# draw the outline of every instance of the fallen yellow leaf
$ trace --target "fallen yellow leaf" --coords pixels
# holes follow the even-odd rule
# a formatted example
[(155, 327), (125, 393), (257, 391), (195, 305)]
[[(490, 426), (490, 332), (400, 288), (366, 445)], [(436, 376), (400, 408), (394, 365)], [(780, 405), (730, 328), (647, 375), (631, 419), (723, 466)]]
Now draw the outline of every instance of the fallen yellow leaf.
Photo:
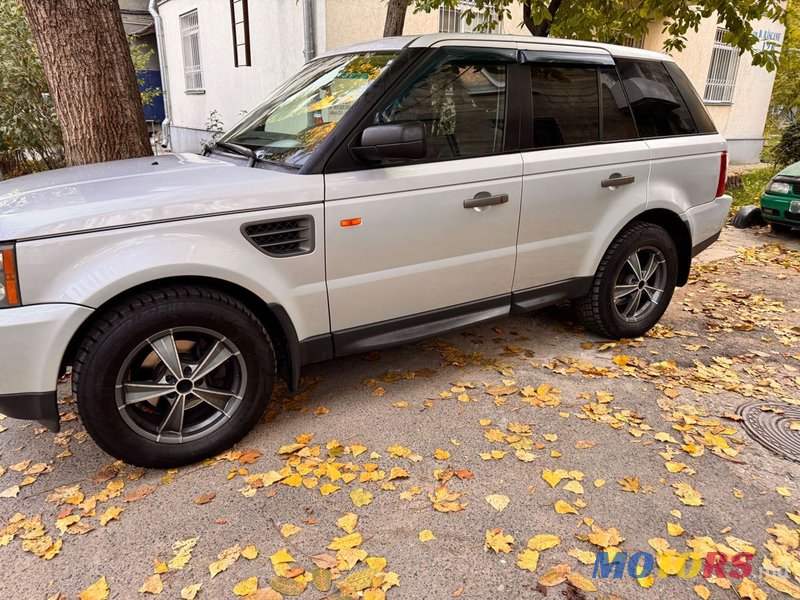
[(330, 483), (326, 483), (319, 487), (320, 494), (324, 496), (328, 496), (341, 489), (341, 487)]
[(511, 545), (513, 544), (514, 540), (513, 536), (504, 534), (502, 529), (497, 528), (495, 529), (486, 531), (486, 539), (484, 547), (485, 550), (492, 549), (497, 553), (511, 553)]
[(139, 590), (140, 593), (147, 593), (151, 594), (156, 595), (160, 594), (164, 588), (163, 583), (159, 574), (154, 574), (149, 577), (146, 580)]
[(344, 530), (347, 533), (353, 533), (357, 525), (358, 517), (355, 513), (349, 512), (337, 520), (337, 526)]
[(597, 590), (596, 586), (591, 581), (581, 574), (571, 570), (567, 575), (567, 580), (575, 587), (583, 591), (592, 592), (596, 592)]
[(211, 578), (213, 578), (218, 574), (226, 570), (239, 559), (241, 553), (241, 549), (238, 545), (227, 548), (218, 554), (218, 560), (209, 564), (209, 570)]
[[(276, 565), (282, 564), (296, 562), (290, 553), (284, 548), (269, 556), (273, 566), (278, 566)], [(358, 534), (360, 538), (360, 534)]]
[(195, 600), (202, 586), (202, 583), (198, 583), (185, 586), (180, 592), (180, 596), (182, 600)]
[(554, 508), (555, 506), (555, 511), (559, 514), (578, 514), (578, 511), (568, 503), (562, 500), (560, 500), (555, 503)]
[(427, 529), (426, 529), (419, 532), (419, 542), (425, 542), (432, 541), (436, 539), (432, 531)]
[(236, 584), (233, 589), (233, 593), (237, 596), (243, 597), (244, 596), (248, 596), (255, 593), (258, 588), (258, 577), (251, 577), (247, 579)]
[(354, 548), (360, 545), (363, 540), (362, 534), (358, 532), (344, 536), (333, 538), (332, 542), (328, 545), (328, 549), (335, 550), (340, 550)]
[(624, 491), (638, 493), (640, 488), (638, 477), (632, 476), (634, 477), (625, 477), (622, 479), (618, 480), (618, 482)]
[(698, 584), (693, 587), (694, 592), (703, 600), (708, 600), (710, 596), (710, 592), (709, 588), (702, 584)]
[(683, 527), (679, 524), (668, 522), (667, 525), (667, 530), (670, 536), (679, 536), (685, 531)]
[(106, 600), (109, 598), (110, 592), (105, 575), (98, 580), (79, 594), (79, 600)]
[(486, 497), (486, 501), (494, 508), (498, 511), (502, 512), (506, 507), (509, 504), (510, 500), (507, 496), (500, 494), (493, 494)]
[(524, 570), (534, 572), (538, 566), (539, 552), (528, 548), (526, 548), (523, 552), (517, 555), (517, 566)]
[(362, 488), (358, 488), (357, 490), (350, 492), (350, 497), (356, 507), (362, 507), (370, 504), (373, 498), (373, 495)]
[(541, 551), (549, 549), (559, 544), (561, 540), (558, 536), (551, 534), (540, 534), (531, 538), (527, 543), (527, 547), (532, 550)]

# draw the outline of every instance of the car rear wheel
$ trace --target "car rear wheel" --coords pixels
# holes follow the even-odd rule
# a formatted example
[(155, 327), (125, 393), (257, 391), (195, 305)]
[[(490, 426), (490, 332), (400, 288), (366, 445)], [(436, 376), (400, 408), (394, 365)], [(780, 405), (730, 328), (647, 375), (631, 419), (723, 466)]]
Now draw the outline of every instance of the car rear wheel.
[(655, 224), (638, 222), (625, 228), (612, 243), (603, 258), (593, 280), (589, 294), (575, 301), (574, 305), (584, 325), (596, 333), (613, 338), (636, 337), (644, 334), (661, 318), (672, 297), (677, 279), (678, 255), (675, 244), (668, 232)]
[(791, 232), (792, 226), (785, 224), (773, 222), (770, 222), (770, 228), (773, 233), (780, 234), (785, 234)]
[(78, 351), (73, 368), (73, 388), (77, 398), (80, 417), (93, 439), (107, 452), (130, 463), (146, 467), (172, 467), (194, 462), (221, 452), (245, 436), (264, 412), (275, 378), (274, 353), (262, 324), (248, 309), (232, 297), (214, 290), (189, 286), (176, 286), (138, 294), (104, 313), (96, 322)]

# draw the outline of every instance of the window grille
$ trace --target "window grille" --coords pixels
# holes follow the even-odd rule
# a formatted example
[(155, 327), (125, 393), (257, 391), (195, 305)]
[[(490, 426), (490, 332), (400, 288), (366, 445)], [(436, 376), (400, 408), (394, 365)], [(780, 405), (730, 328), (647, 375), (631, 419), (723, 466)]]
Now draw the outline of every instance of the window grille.
[[(440, 7), (439, 14), (439, 33), (446, 33), (489, 32), (480, 27), (487, 20), (482, 12), (476, 12), (475, 17), (471, 23), (467, 25), (464, 15), (467, 7), (474, 7), (470, 2), (463, 2), (461, 7), (453, 9)], [(491, 33), (503, 33), (503, 22), (498, 23), (495, 15), (493, 14), (491, 20), (497, 23)]]
[(621, 45), (628, 47), (642, 49), (644, 48), (644, 43), (645, 39), (644, 35), (640, 36), (633, 36), (625, 33), (623, 40), (621, 41)]
[(439, 13), (439, 33), (460, 33), (464, 24), (462, 20), (462, 11), (459, 9), (451, 9), (441, 7)]
[(732, 46), (724, 42), (723, 39), (726, 32), (725, 28), (717, 28), (704, 95), (704, 101), (711, 103), (728, 103), (732, 102), (739, 60), (739, 52)]
[(199, 23), (197, 10), (195, 10), (184, 14), (179, 17), (179, 21), (181, 34), (185, 85), (187, 91), (198, 90), (203, 90), (203, 73), (200, 50), (199, 39)]

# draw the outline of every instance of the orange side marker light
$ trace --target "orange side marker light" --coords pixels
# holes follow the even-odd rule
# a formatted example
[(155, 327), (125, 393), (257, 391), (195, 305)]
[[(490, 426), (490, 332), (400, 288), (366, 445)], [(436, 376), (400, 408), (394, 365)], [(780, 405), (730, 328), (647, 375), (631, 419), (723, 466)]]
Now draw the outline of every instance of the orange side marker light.
[(350, 219), (344, 219), (340, 221), (340, 227), (348, 227), (359, 226), (362, 222), (362, 218), (352, 218)]

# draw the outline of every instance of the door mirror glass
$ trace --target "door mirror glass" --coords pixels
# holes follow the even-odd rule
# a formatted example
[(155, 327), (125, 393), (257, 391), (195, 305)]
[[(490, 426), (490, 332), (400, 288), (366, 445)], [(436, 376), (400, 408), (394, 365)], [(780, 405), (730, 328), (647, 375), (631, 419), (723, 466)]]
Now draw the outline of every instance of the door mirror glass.
[(353, 148), (353, 152), (362, 160), (372, 162), (378, 161), (407, 160), (420, 159), (426, 157), (426, 136), (424, 126), (418, 121), (376, 125), (367, 128), (362, 132), (359, 146)]

